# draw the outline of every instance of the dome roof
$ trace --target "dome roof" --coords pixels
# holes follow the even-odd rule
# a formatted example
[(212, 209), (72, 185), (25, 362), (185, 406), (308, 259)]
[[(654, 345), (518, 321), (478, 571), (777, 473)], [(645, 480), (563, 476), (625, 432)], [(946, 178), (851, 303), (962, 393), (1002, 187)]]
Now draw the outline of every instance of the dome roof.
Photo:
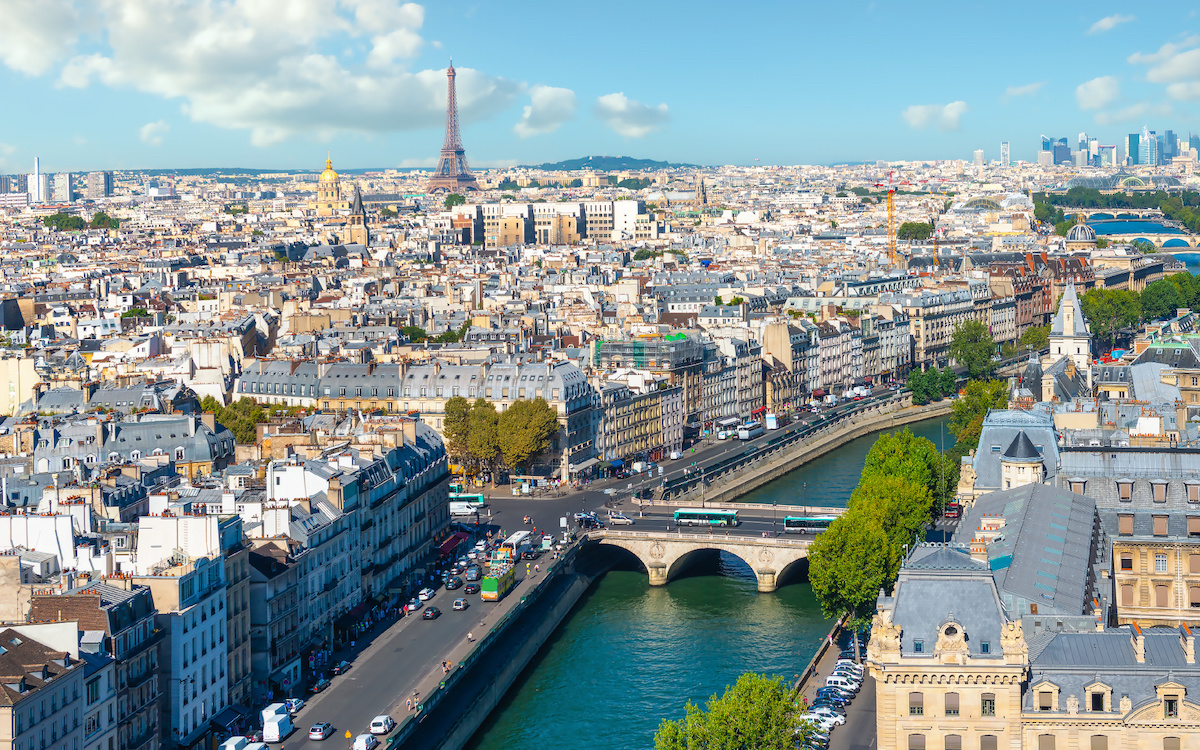
[(1023, 462), (1041, 461), (1042, 457), (1030, 440), (1024, 430), (1020, 430), (1008, 447), (1002, 456), (1002, 461)]
[(333, 182), (338, 180), (339, 176), (337, 172), (333, 170), (331, 159), (327, 159), (325, 170), (320, 174), (319, 181), (322, 182)]
[(1068, 242), (1096, 242), (1096, 233), (1088, 224), (1077, 224), (1070, 229), (1066, 238)]

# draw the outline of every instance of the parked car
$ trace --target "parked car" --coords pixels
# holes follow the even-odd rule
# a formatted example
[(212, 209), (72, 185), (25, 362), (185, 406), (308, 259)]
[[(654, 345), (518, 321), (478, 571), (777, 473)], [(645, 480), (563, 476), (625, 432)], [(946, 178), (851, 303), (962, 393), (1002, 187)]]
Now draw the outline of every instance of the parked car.
[(454, 600), (452, 607), (453, 611), (462, 611), (466, 610), (470, 606), (465, 598), (459, 598)]
[(423, 588), (418, 593), (418, 599), (423, 602), (428, 601), (433, 598), (436, 592), (431, 588)]
[(363, 734), (358, 736), (354, 739), (351, 750), (374, 750), (379, 744), (379, 740), (374, 736), (370, 734)]
[(309, 739), (314, 740), (323, 740), (327, 738), (332, 734), (333, 728), (332, 724), (328, 722), (319, 722), (312, 726), (308, 734)]
[(476, 583), (467, 583), (462, 591), (466, 594), (476, 594), (480, 592), (480, 584)]
[(428, 606), (422, 614), (422, 618), (426, 620), (432, 620), (437, 618), (441, 615), (441, 611), (436, 606)]
[(829, 686), (819, 688), (816, 693), (817, 700), (824, 699), (832, 699), (836, 701), (840, 700), (844, 703), (849, 703), (854, 697), (853, 692), (834, 687)]
[(320, 678), (310, 687), (310, 691), (315, 694), (320, 693), (330, 685), (330, 682), (324, 678)]
[(379, 715), (372, 719), (369, 729), (370, 733), (374, 735), (384, 735), (389, 733), (395, 726), (395, 721), (388, 715)]
[(339, 664), (334, 665), (331, 671), (335, 675), (343, 674), (350, 669), (352, 665), (349, 661), (344, 660), (337, 663)]
[(826, 706), (816, 706), (810, 708), (809, 713), (819, 716), (823, 716), (828, 718), (838, 725), (844, 724), (846, 720), (845, 713)]
[(305, 705), (305, 701), (300, 698), (289, 698), (284, 701), (287, 710), (289, 714), (294, 714), (300, 711)]
[(445, 581), (445, 588), (448, 590), (454, 590), (462, 587), (464, 583), (462, 578), (456, 576), (452, 576)]

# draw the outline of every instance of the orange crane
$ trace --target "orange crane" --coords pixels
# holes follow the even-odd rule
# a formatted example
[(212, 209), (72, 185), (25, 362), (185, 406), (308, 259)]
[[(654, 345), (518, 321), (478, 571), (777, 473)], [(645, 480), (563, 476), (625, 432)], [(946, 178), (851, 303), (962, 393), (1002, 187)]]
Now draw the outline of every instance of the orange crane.
[[(888, 239), (888, 250), (889, 264), (896, 266), (896, 235), (895, 212), (895, 194), (897, 186), (915, 184), (908, 181), (898, 182), (894, 179), (896, 172), (893, 170), (888, 172), (888, 183), (875, 183), (874, 187), (887, 187)], [(920, 180), (922, 184), (928, 180)]]

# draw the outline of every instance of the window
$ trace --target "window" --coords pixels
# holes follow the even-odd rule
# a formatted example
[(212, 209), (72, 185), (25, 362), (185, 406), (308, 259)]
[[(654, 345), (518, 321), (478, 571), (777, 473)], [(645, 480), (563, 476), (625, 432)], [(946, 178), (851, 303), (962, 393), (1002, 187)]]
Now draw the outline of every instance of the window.
[(1038, 750), (1055, 750), (1055, 736), (1050, 734), (1038, 735)]
[(1084, 481), (1070, 481), (1069, 484), (1070, 491), (1075, 494), (1079, 494), (1081, 495), (1085, 494), (1086, 482)]
[(995, 694), (991, 693), (983, 693), (981, 697), (981, 715), (987, 717), (991, 717), (995, 716)]
[(1153, 536), (1167, 536), (1168, 532), (1168, 517), (1164, 515), (1153, 516)]
[(949, 692), (945, 694), (945, 716), (959, 716), (959, 694), (956, 692)]
[(990, 641), (982, 641), (980, 645), (980, 650), (981, 654), (990, 654)]
[(1200, 586), (1193, 585), (1189, 587), (1189, 606), (1192, 608), (1200, 608)]
[(1051, 711), (1053, 708), (1053, 693), (1049, 691), (1039, 691), (1038, 696), (1038, 711)]
[(923, 693), (919, 692), (909, 692), (909, 710), (911, 716), (919, 716), (923, 715)]
[(1122, 606), (1132, 606), (1134, 597), (1134, 586), (1127, 584), (1120, 586), (1120, 602)]
[(960, 735), (951, 734), (946, 736), (944, 742), (944, 746), (945, 750), (962, 750), (962, 739)]
[(1151, 484), (1153, 492), (1154, 503), (1165, 503), (1166, 501), (1167, 483), (1155, 482)]
[(1092, 735), (1090, 743), (1090, 750), (1108, 750), (1108, 739), (1106, 735)]
[(1117, 481), (1119, 499), (1126, 502), (1131, 501), (1132, 487), (1132, 482), (1124, 481)]
[(1155, 561), (1155, 573), (1166, 573), (1168, 565), (1167, 556), (1165, 553), (1156, 553), (1154, 557)]
[(910, 734), (908, 738), (908, 750), (925, 750), (926, 746), (925, 741), (925, 736), (922, 734)]
[(1120, 560), (1120, 569), (1124, 571), (1133, 571), (1133, 561), (1132, 554), (1126, 553), (1122, 553)]
[(1119, 516), (1119, 525), (1118, 534), (1122, 536), (1128, 536), (1133, 534), (1133, 515), (1129, 514), (1123, 514)]
[(1169, 607), (1169, 587), (1166, 585), (1155, 585), (1155, 607)]
[(980, 750), (997, 750), (997, 737), (994, 735), (984, 735), (980, 737)]
[(1200, 516), (1187, 516), (1187, 532), (1189, 537), (1200, 537)]
[(914, 642), (914, 652), (919, 653), (923, 653), (923, 639), (915, 639)]
[(1100, 712), (1104, 711), (1104, 694), (1098, 691), (1090, 693), (1090, 704), (1091, 702), (1090, 711)]
[(1188, 503), (1200, 503), (1200, 484), (1193, 484), (1186, 484), (1187, 496)]
[(1163, 750), (1180, 750), (1180, 738), (1176, 737), (1165, 737), (1163, 740)]
[(1168, 695), (1164, 697), (1164, 716), (1167, 718), (1178, 718), (1178, 697), (1174, 695)]

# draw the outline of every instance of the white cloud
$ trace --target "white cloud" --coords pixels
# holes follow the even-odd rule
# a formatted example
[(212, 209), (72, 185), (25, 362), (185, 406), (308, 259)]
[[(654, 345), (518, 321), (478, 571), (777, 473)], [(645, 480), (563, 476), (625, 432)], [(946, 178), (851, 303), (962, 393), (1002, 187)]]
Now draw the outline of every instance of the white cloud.
[(1101, 76), (1093, 79), (1077, 86), (1075, 94), (1078, 106), (1084, 110), (1102, 109), (1115, 100), (1120, 92), (1119, 82), (1112, 76)]
[(1098, 113), (1095, 118), (1096, 122), (1101, 125), (1112, 125), (1125, 122), (1142, 122), (1147, 116), (1166, 117), (1172, 115), (1172, 107), (1168, 104), (1151, 104), (1147, 102), (1139, 102), (1112, 112), (1106, 112)]
[(1127, 62), (1134, 64), (1154, 65), (1173, 57), (1180, 51), (1200, 44), (1200, 36), (1190, 36), (1178, 43), (1164, 43), (1157, 52), (1146, 54), (1138, 52), (1134, 53), (1127, 58)]
[(1131, 15), (1114, 14), (1103, 18), (1097, 21), (1089, 28), (1088, 33), (1091, 34), (1101, 33), (1112, 29), (1121, 24), (1133, 21), (1135, 17)]
[(1154, 83), (1166, 84), (1166, 92), (1169, 97), (1178, 100), (1200, 100), (1200, 48), (1195, 48), (1200, 42), (1200, 36), (1189, 36), (1176, 43), (1165, 43), (1156, 52), (1148, 54), (1135, 53), (1127, 58), (1129, 63), (1149, 66), (1145, 80)]
[(1008, 86), (1005, 91), (1004, 96), (1007, 98), (1011, 97), (1030, 96), (1036, 94), (1045, 84), (1045, 82), (1037, 82), (1018, 86)]
[[(195, 121), (249, 132), (254, 145), (269, 145), (301, 133), (327, 138), (341, 132), (376, 133), (441, 127), (445, 120), (445, 70), (410, 70), (405, 66), (422, 50), (423, 7), (394, 0), (242, 0), (235, 2), (194, 2), (190, 0), (3, 0), (5, 10), (0, 29), (0, 62), (33, 75), (57, 70), (60, 83), (74, 88), (99, 84), (179, 100), (182, 112)], [(468, 122), (486, 118), (512, 105), (521, 92), (519, 83), (461, 67), (456, 78), (461, 120)], [(103, 45), (74, 53), (78, 29), (86, 26)], [(346, 48), (354, 50), (348, 57), (340, 54)], [(16, 3), (15, 15), (6, 7)]]
[(4, 143), (0, 143), (0, 154), (7, 156), (13, 154), (17, 151), (16, 147), (10, 144)]
[(668, 122), (669, 118), (668, 106), (664, 103), (652, 106), (627, 98), (623, 92), (617, 92), (598, 97), (595, 107), (595, 114), (610, 128), (621, 135), (633, 138), (640, 138), (660, 128)]
[(157, 121), (148, 123), (142, 126), (139, 131), (139, 136), (142, 141), (155, 147), (163, 144), (166, 135), (170, 130), (170, 125), (161, 119)]
[(522, 119), (514, 126), (514, 130), (522, 139), (533, 135), (550, 133), (556, 130), (566, 121), (574, 118), (577, 108), (577, 99), (573, 90), (542, 85), (535, 85), (530, 91), (530, 104), (524, 107)]
[(933, 125), (944, 131), (954, 131), (959, 130), (962, 116), (969, 110), (969, 106), (963, 101), (956, 101), (948, 104), (912, 105), (903, 111), (902, 116), (909, 126), (915, 129), (924, 129)]

